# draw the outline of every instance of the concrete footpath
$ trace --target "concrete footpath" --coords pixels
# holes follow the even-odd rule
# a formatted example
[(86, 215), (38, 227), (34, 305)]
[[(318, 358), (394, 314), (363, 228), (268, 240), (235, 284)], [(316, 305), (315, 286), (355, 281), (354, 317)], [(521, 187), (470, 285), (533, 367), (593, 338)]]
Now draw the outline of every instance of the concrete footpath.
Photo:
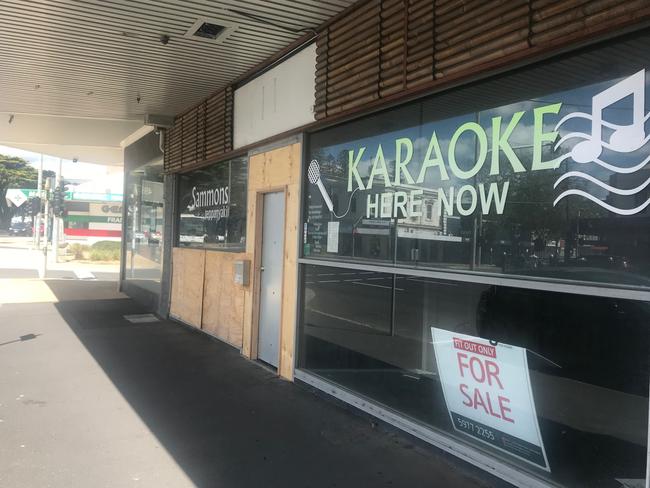
[(504, 484), (451, 456), (416, 441), (403, 434), (380, 427), (367, 419), (302, 387), (276, 378), (272, 373), (241, 357), (235, 349), (171, 321), (131, 324), (122, 315), (144, 313), (138, 305), (116, 292), (115, 283), (54, 280), (0, 280), (0, 486), (4, 488), (145, 487), (305, 488), (334, 487), (458, 487), (479, 488)]

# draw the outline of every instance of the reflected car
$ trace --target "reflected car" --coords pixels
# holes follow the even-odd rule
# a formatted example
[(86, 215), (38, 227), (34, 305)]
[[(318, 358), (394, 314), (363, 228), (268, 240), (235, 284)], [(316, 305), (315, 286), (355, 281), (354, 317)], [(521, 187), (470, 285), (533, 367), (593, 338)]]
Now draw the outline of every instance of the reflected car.
[(582, 266), (602, 268), (624, 270), (629, 270), (631, 266), (629, 259), (623, 256), (602, 255), (595, 254), (593, 255), (586, 255), (571, 259), (568, 263), (578, 266)]
[(32, 224), (24, 222), (15, 222), (17, 223), (12, 223), (9, 229), (9, 236), (33, 236), (33, 231)]
[(179, 238), (179, 244), (187, 246), (193, 243), (205, 243), (207, 238), (207, 234), (197, 235), (181, 234)]

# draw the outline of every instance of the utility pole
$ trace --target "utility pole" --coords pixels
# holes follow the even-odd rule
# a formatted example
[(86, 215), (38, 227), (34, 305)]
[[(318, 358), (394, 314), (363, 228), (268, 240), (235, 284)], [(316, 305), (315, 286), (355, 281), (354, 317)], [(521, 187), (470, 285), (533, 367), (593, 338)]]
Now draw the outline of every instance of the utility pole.
[[(34, 246), (36, 249), (40, 249), (40, 234), (41, 212), (42, 208), (39, 208), (38, 212), (33, 220), (34, 236)], [(41, 153), (39, 170), (38, 171), (38, 176), (37, 191), (36, 195), (42, 203), (43, 170), (43, 154)]]
[(53, 177), (48, 177), (44, 183), (44, 193), (43, 191), (44, 201), (43, 221), (44, 227), (44, 240), (42, 264), (39, 270), (39, 275), (41, 279), (45, 279), (47, 276), (48, 250), (49, 232), (50, 228), (49, 217), (50, 206), (49, 195), (53, 189)]
[(52, 178), (48, 177), (45, 183), (45, 192), (44, 218), (44, 238), (45, 244), (44, 248), (47, 249), (49, 240), (49, 229), (50, 231), (49, 212), (50, 208), (49, 201), (49, 193), (53, 190), (52, 186)]
[[(57, 215), (53, 215), (52, 228), (52, 247), (51, 262), (56, 264), (58, 262), (59, 242), (61, 230), (61, 218)], [(59, 158), (59, 166), (58, 171), (56, 177), (56, 192), (61, 190), (63, 178), (62, 177), (62, 158)]]

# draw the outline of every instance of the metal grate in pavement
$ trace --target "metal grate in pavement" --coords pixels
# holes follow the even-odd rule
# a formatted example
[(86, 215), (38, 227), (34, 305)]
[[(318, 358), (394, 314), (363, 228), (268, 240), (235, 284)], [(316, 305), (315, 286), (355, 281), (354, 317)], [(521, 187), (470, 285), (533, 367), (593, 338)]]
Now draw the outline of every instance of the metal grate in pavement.
[(160, 320), (153, 314), (135, 314), (131, 315), (124, 315), (123, 318), (132, 323), (144, 323), (157, 322)]

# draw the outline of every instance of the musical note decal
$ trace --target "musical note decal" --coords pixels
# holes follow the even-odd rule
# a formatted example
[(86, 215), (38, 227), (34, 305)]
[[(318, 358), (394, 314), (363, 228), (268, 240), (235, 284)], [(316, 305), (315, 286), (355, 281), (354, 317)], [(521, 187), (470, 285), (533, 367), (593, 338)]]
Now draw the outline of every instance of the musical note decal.
[[(620, 153), (631, 153), (637, 151), (650, 141), (650, 135), (646, 135), (645, 124), (650, 117), (650, 113), (645, 114), (645, 70), (641, 70), (592, 97), (592, 113), (578, 112), (571, 113), (562, 118), (555, 127), (556, 132), (568, 120), (578, 118), (590, 120), (591, 133), (572, 132), (565, 135), (555, 144), (555, 150), (569, 140), (579, 138), (583, 140), (576, 144), (562, 159), (572, 158), (576, 163), (583, 164), (593, 163), (615, 173), (628, 174), (641, 170), (650, 162), (650, 156), (631, 167), (623, 167), (601, 160), (603, 148)], [(580, 171), (571, 171), (559, 177), (554, 184), (554, 189), (563, 181), (569, 178), (581, 178), (591, 182), (610, 192), (621, 195), (634, 195), (642, 191), (650, 184), (650, 179), (633, 189), (620, 189), (603, 182), (588, 174)], [(632, 209), (622, 209), (605, 202), (582, 190), (570, 189), (560, 194), (554, 201), (554, 206), (569, 195), (579, 195), (592, 201), (612, 212), (622, 215), (632, 215), (640, 212), (650, 205), (650, 199)], [(632, 120), (630, 124), (622, 125), (613, 123), (603, 119), (605, 109), (630, 96), (632, 97)], [(607, 142), (603, 137), (603, 127), (613, 130)]]

